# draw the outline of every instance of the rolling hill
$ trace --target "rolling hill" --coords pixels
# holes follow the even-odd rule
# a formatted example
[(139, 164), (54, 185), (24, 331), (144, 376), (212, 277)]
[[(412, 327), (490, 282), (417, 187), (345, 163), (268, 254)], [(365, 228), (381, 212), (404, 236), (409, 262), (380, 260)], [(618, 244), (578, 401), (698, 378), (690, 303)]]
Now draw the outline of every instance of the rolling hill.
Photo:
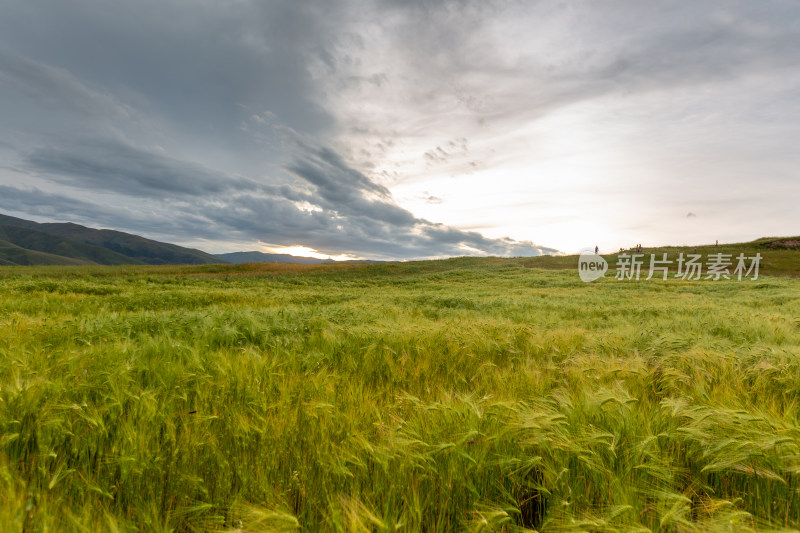
[(201, 251), (145, 238), (137, 235), (106, 229), (94, 229), (72, 223), (39, 223), (0, 214), (0, 265), (113, 265), (212, 264), (228, 262), (223, 259)]

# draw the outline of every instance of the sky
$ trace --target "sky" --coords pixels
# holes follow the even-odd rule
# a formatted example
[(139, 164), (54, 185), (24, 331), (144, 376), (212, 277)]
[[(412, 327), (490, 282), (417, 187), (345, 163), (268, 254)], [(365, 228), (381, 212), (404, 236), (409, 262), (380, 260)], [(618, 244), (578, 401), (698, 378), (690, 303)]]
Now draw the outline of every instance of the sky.
[(594, 248), (612, 253), (621, 247), (739, 242), (765, 236), (800, 235), (800, 4), (793, 1), (669, 1), (355, 0), (331, 1), (259, 0), (0, 0), (0, 212), (43, 222), (66, 221), (121, 230), (216, 253), (253, 250), (339, 258), (412, 259), (470, 255), (526, 256)]

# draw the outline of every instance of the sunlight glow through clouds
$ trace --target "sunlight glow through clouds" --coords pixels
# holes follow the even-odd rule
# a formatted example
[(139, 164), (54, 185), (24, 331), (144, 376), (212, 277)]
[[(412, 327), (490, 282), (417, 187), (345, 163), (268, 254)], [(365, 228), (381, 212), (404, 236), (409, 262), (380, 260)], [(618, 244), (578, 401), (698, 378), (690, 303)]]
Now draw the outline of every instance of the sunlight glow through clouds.
[(361, 257), (346, 254), (334, 255), (333, 256), (321, 253), (312, 248), (300, 245), (293, 246), (275, 246), (271, 247), (263, 245), (260, 251), (265, 253), (286, 254), (302, 257), (310, 257), (318, 259), (331, 259), (337, 261), (341, 261), (361, 259)]
[[(603, 232), (609, 232), (615, 213), (609, 213), (609, 200), (618, 195), (619, 169), (624, 167), (624, 155), (611, 137), (615, 131), (609, 127), (606, 137), (597, 134), (602, 125), (602, 118), (589, 106), (577, 105), (504, 134), (498, 142), (506, 146), (501, 156), (496, 156), (481, 169), (465, 175), (427, 173), (392, 186), (392, 191), (404, 207), (426, 218), (478, 231), (490, 237), (528, 238), (535, 232), (539, 242), (558, 242), (562, 250), (569, 252), (586, 246), (589, 235), (594, 243)], [(428, 204), (421, 193), (423, 188), (445, 199), (441, 204)]]

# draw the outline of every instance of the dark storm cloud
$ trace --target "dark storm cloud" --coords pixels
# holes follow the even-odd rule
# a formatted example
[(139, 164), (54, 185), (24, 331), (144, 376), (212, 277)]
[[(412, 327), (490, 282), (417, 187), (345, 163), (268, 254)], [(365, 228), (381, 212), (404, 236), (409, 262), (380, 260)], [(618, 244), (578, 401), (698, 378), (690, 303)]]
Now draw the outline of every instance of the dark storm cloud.
[(156, 209), (148, 209), (141, 206), (112, 206), (97, 202), (87, 201), (57, 193), (46, 192), (36, 188), (23, 188), (0, 185), (0, 209), (3, 213), (37, 220), (62, 222), (69, 221), (90, 226), (146, 233), (150, 235), (185, 235), (190, 233), (192, 227), (197, 228), (202, 227), (201, 220), (196, 216), (188, 213), (180, 217), (166, 216), (163, 210)]
[(0, 24), (0, 43), (37, 63), (54, 65), (80, 79), (141, 100), (146, 107), (186, 128), (195, 128), (199, 136), (237, 125), (242, 105), (260, 112), (269, 108), (299, 131), (316, 132), (330, 123), (330, 117), (315, 102), (312, 82), (305, 67), (306, 58), (320, 33), (318, 13), (311, 13), (298, 2), (199, 2), (192, 5), (173, 0), (145, 0), (128, 3), (103, 3), (87, 0), (66, 3), (54, 0), (40, 2), (6, 1)]
[(328, 148), (309, 149), (287, 166), (288, 170), (316, 187), (316, 196), (313, 200), (331, 210), (343, 215), (369, 219), (373, 221), (381, 221), (399, 228), (407, 228), (414, 225), (416, 220), (410, 212), (397, 206), (392, 200), (390, 192), (384, 187), (377, 185), (361, 173), (347, 166), (341, 157)]
[(42, 191), (37, 188), (24, 189), (15, 187), (0, 185), (0, 207), (6, 210), (22, 211), (38, 217), (63, 216), (72, 216), (79, 215), (83, 217), (91, 213), (96, 213), (101, 217), (115, 214), (115, 210), (111, 209), (106, 213), (96, 204)]
[(111, 97), (91, 89), (65, 69), (52, 67), (0, 49), (0, 81), (18, 91), (33, 101), (42, 111), (59, 112), (70, 111), (83, 116), (87, 115), (112, 119), (128, 118), (130, 110), (115, 102)]
[(149, 197), (167, 193), (201, 196), (217, 194), (230, 189), (245, 190), (258, 188), (251, 180), (230, 177), (221, 172), (212, 170), (195, 164), (137, 148), (126, 143), (110, 139), (81, 144), (73, 143), (61, 148), (37, 148), (24, 159), (31, 171), (52, 175), (55, 180), (65, 182), (78, 187), (115, 192), (129, 195)]

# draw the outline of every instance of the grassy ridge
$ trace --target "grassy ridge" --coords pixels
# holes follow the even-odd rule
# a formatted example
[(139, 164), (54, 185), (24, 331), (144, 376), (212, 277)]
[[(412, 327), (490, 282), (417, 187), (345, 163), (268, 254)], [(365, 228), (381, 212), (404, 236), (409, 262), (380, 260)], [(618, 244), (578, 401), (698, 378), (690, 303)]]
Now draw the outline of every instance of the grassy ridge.
[(50, 253), (27, 249), (5, 240), (0, 239), (0, 265), (5, 266), (34, 265), (85, 265), (90, 263), (84, 260), (65, 257)]
[(27, 253), (26, 257), (21, 257), (8, 254), (5, 248), (0, 248), (4, 258), (15, 261), (22, 265), (31, 264), (57, 265), (80, 264), (88, 265), (93, 264), (119, 265), (136, 264), (145, 264), (102, 247), (93, 245), (78, 241), (64, 239), (47, 233), (30, 229), (4, 225), (0, 225), (0, 238)]
[(800, 528), (800, 287), (794, 279), (767, 277), (755, 281), (579, 282), (576, 272), (529, 269), (531, 260), (457, 259), (439, 262), (365, 265), (237, 265), (182, 267), (7, 268), (0, 280), (0, 521), (10, 531), (69, 530), (226, 531), (520, 531), (762, 531)]
[(99, 230), (72, 223), (39, 223), (0, 214), (0, 265), (117, 265), (206, 264), (226, 263), (225, 260), (197, 250), (160, 242), (127, 233), (111, 230)]

